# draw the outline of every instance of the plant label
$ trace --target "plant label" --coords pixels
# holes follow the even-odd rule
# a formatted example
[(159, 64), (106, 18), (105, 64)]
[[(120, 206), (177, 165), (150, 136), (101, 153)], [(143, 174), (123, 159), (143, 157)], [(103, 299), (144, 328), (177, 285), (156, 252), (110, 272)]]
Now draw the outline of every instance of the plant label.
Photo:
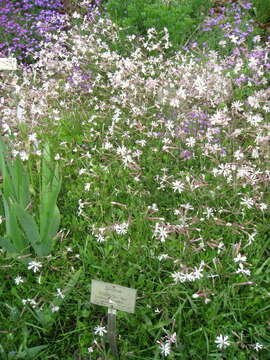
[(17, 62), (16, 58), (11, 58), (12, 57), (8, 58), (0, 58), (0, 70), (16, 70), (17, 68)]
[(134, 313), (135, 311), (136, 296), (137, 290), (130, 288), (125, 287), (118, 285), (104, 282), (100, 281), (92, 280), (91, 289), (91, 297), (90, 301), (94, 304), (111, 308), (123, 311), (130, 313)]

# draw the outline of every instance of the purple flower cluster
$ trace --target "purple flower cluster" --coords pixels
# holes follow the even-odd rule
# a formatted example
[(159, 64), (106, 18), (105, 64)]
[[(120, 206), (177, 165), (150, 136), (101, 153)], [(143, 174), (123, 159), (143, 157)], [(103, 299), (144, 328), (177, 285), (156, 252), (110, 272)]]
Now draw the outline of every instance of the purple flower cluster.
[[(63, 4), (61, 0), (21, 0), (19, 1), (8, 0), (0, 2), (0, 36), (1, 40), (0, 45), (0, 56), (4, 57), (13, 55), (20, 61), (27, 63), (31, 62), (33, 59), (31, 55), (36, 55), (40, 49), (40, 41), (46, 37), (46, 33), (64, 29), (65, 27), (69, 25), (69, 16), (65, 13)], [(99, 2), (96, 2), (95, 4), (87, 8), (87, 12), (91, 12), (94, 7), (98, 6)]]
[(186, 119), (183, 124), (183, 129), (184, 133), (189, 135), (196, 136), (199, 134), (204, 134), (210, 125), (207, 119), (208, 119), (208, 115), (202, 112), (198, 111), (193, 111), (189, 114), (188, 114)]
[[(247, 14), (247, 10), (250, 10), (252, 8), (252, 4), (249, 2), (241, 2), (240, 4), (234, 3), (229, 7), (218, 7), (218, 11), (217, 15), (214, 8), (210, 9), (210, 18), (203, 23), (202, 30), (205, 32), (212, 31), (214, 27), (217, 27), (224, 31), (224, 37), (226, 38), (237, 37), (238, 45), (246, 41), (248, 36), (254, 31), (253, 25), (254, 21), (253, 19), (248, 19), (247, 21), (243, 21), (243, 19)], [(243, 29), (243, 24), (245, 24), (245, 29)], [(239, 27), (241, 23), (241, 28)]]

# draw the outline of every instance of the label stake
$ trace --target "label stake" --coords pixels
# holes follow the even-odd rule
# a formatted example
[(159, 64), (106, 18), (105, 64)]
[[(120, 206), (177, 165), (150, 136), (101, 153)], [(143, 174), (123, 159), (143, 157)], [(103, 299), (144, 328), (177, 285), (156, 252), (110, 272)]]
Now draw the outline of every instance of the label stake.
[(117, 346), (116, 337), (117, 336), (116, 331), (116, 310), (111, 307), (109, 308), (108, 309), (108, 337), (110, 346), (112, 353), (117, 359), (119, 358)]

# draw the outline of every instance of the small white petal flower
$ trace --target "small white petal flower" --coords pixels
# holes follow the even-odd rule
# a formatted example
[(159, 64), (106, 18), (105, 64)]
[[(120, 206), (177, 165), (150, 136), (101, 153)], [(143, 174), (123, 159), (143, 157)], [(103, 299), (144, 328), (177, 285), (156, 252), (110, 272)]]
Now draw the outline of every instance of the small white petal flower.
[(60, 299), (64, 299), (64, 297), (65, 297), (60, 288), (57, 288), (57, 292), (56, 296), (62, 298)]
[(171, 350), (171, 347), (169, 342), (165, 343), (160, 343), (159, 349), (160, 349), (162, 355), (166, 357), (170, 354)]
[(220, 349), (224, 349), (230, 345), (230, 342), (228, 341), (229, 337), (226, 335), (220, 335), (216, 337), (215, 343), (216, 343), (218, 348)]
[(26, 152), (27, 151), (20, 151), (19, 155), (22, 161), (24, 161), (28, 160), (29, 156)]
[(254, 350), (258, 351), (257, 352), (263, 349), (265, 347), (263, 345), (257, 342), (254, 346)]
[(20, 276), (16, 276), (18, 277), (14, 278), (14, 280), (16, 284), (16, 285), (20, 285), (19, 284), (24, 282), (23, 278)]
[(38, 269), (42, 267), (42, 264), (41, 263), (36, 261), (31, 261), (33, 262), (29, 262), (28, 267), (29, 270), (33, 270), (34, 274), (35, 273), (38, 271), (40, 270)]
[(247, 260), (246, 256), (239, 254), (233, 259), (235, 263), (236, 262), (241, 262), (239, 263), (244, 262)]
[(114, 230), (115, 230), (117, 234), (122, 235), (127, 233), (128, 232), (128, 228), (129, 224), (127, 223), (121, 223), (123, 224), (118, 224), (114, 226)]
[(173, 182), (172, 183), (172, 187), (175, 193), (177, 190), (177, 192), (182, 193), (184, 190), (184, 184), (181, 182), (177, 180)]
[(107, 332), (106, 328), (98, 325), (98, 327), (97, 325), (94, 329), (94, 333), (97, 335), (102, 336), (107, 333)]

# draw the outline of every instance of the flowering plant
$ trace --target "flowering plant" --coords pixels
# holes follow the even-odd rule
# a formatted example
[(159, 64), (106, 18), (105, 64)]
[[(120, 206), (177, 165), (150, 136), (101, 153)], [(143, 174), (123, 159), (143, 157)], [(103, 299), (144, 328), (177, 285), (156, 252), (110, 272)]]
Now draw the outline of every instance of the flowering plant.
[(31, 195), (29, 177), (22, 163), (21, 158), (11, 158), (7, 155), (9, 150), (0, 138), (0, 172), (3, 178), (2, 189), (2, 196), (4, 211), (6, 232), (5, 235), (0, 237), (0, 246), (4, 248), (9, 254), (16, 255), (22, 255), (29, 251), (30, 245), (38, 256), (47, 256), (51, 251), (53, 244), (52, 239), (57, 233), (60, 222), (60, 214), (56, 203), (61, 185), (61, 179), (59, 173), (58, 165), (53, 166), (51, 161), (49, 147), (45, 146), (43, 154), (41, 173), (41, 189), (39, 197), (39, 227), (35, 219), (35, 214), (31, 215), (29, 209), (31, 205), (30, 199)]

